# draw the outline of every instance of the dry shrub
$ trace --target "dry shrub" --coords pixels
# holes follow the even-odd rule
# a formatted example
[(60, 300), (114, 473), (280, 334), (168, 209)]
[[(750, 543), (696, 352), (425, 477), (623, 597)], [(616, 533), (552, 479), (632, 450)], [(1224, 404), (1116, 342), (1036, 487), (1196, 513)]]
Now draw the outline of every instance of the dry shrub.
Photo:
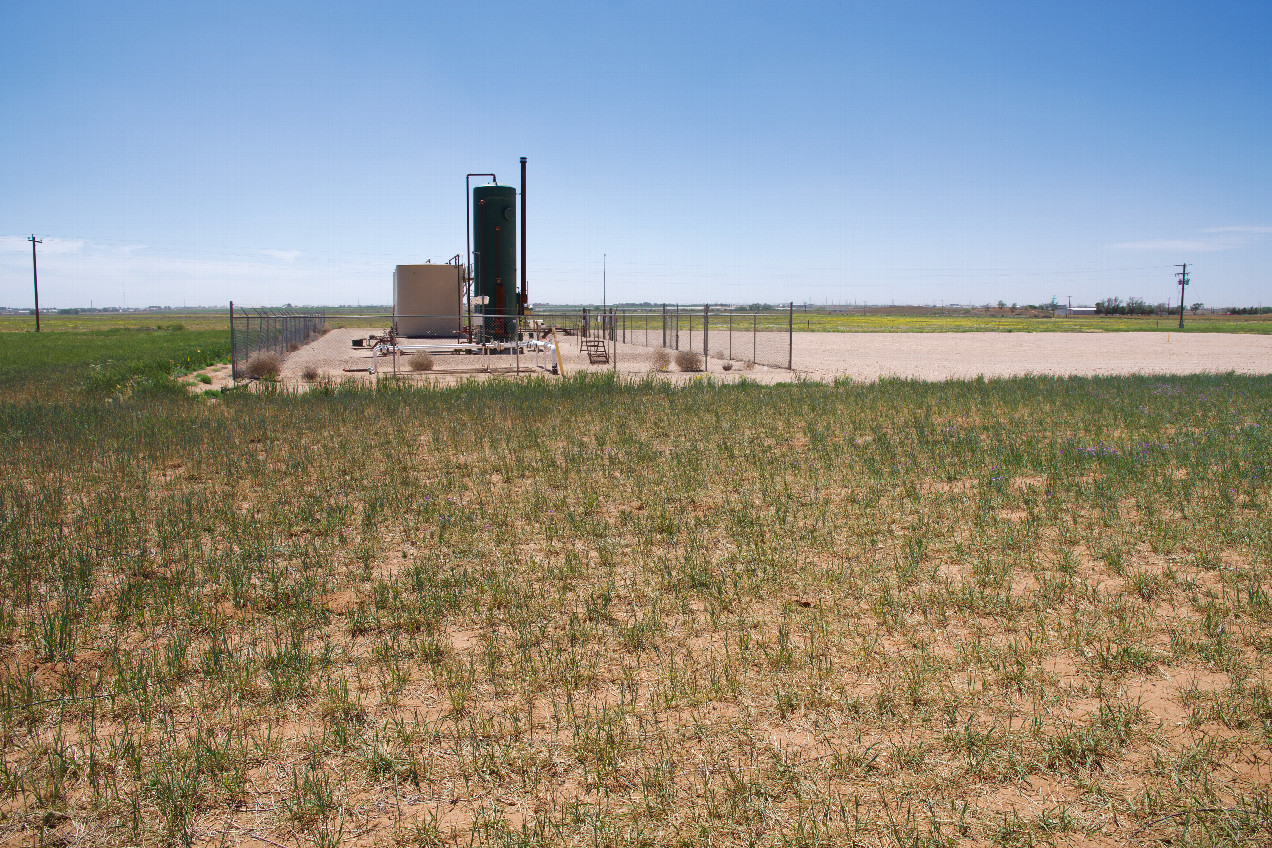
[(259, 379), (278, 379), (281, 373), (282, 365), (282, 359), (277, 353), (269, 352), (258, 352), (250, 357), (245, 368), (247, 374), (250, 378)]
[(651, 366), (652, 370), (663, 372), (667, 371), (671, 362), (671, 356), (669, 351), (665, 348), (660, 347), (654, 350), (651, 356)]
[(704, 366), (703, 357), (694, 351), (682, 350), (675, 353), (675, 362), (679, 370), (683, 372), (699, 372), (703, 370)]
[(317, 379), (319, 375), (318, 369), (314, 365), (309, 365), (304, 368), (302, 372), (302, 377), (306, 382), (311, 382)]
[(288, 346), (288, 352), (294, 352), (300, 350), (301, 344), (297, 342), (293, 341)]
[(724, 371), (731, 371), (733, 368), (733, 363), (730, 361), (725, 361), (722, 366)]
[(429, 353), (422, 351), (418, 351), (410, 356), (408, 361), (410, 368), (414, 371), (432, 371), (435, 364), (433, 357)]

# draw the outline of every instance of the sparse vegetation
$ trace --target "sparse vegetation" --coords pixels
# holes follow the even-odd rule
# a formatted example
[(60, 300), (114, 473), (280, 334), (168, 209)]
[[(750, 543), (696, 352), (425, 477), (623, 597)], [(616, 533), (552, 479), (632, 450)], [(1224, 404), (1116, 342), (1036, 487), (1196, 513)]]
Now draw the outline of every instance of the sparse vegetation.
[(277, 380), (281, 374), (282, 366), (282, 359), (278, 354), (271, 352), (257, 352), (250, 357), (244, 367), (244, 372), (249, 378), (258, 379)]
[(412, 371), (420, 372), (431, 371), (434, 369), (435, 363), (433, 356), (425, 351), (418, 351), (409, 356), (408, 363)]
[(314, 365), (308, 365), (303, 368), (302, 373), (302, 379), (307, 382), (312, 382), (318, 379), (319, 375), (319, 371)]
[(232, 392), (208, 404), (154, 382), (113, 394), (80, 382), (84, 358), (35, 398), (23, 378), (0, 381), (0, 704), (0, 841), (88, 845), (230, 843), (251, 833), (278, 844), (639, 844), (937, 846), (1059, 844), (1265, 846), (1272, 837), (1272, 798), (1264, 765), (1272, 755), (1272, 691), (1265, 660), (1272, 643), (1272, 378), (1240, 376), (811, 384), (620, 383), (609, 377), (418, 388), (397, 381), (360, 389), (319, 384), (303, 394)]
[(701, 354), (693, 351), (685, 350), (680, 350), (675, 353), (674, 358), (677, 368), (683, 372), (699, 372), (703, 370), (704, 366), (704, 360)]
[(653, 350), (651, 354), (651, 370), (658, 372), (664, 372), (668, 371), (671, 363), (671, 353), (665, 348), (660, 347)]

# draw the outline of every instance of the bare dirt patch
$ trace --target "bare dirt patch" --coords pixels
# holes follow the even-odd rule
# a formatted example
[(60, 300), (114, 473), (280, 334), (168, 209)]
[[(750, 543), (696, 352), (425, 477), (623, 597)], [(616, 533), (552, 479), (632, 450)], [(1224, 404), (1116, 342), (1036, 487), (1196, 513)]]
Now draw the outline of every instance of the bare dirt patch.
[[(192, 394), (199, 394), (207, 391), (227, 389), (234, 385), (231, 366), (227, 363), (222, 363), (205, 368), (182, 377), (180, 381)], [(207, 376), (209, 381), (205, 382), (199, 378)]]

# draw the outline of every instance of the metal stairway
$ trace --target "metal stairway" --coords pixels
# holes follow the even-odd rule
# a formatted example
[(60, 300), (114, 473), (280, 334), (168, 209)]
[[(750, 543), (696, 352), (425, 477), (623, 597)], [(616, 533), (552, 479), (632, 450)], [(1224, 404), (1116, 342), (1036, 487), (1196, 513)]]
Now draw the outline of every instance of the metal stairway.
[(603, 339), (595, 338), (587, 338), (583, 340), (584, 348), (591, 364), (608, 364), (610, 360), (608, 354), (607, 345)]

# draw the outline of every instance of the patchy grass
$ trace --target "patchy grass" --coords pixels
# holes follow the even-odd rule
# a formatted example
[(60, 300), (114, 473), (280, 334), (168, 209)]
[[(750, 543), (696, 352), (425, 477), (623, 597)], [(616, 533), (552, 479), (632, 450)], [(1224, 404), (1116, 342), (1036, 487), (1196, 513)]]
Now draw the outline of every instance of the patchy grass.
[(0, 668), (0, 841), (201, 844), (261, 837), (280, 844), (413, 844), (880, 845), (899, 846), (1080, 844), (1265, 845), (1271, 837), (1272, 688), (1265, 661), (1272, 644), (1272, 543), (1268, 377), (1213, 377), (756, 386), (621, 384), (609, 379), (489, 383), (446, 389), (312, 387), (306, 394), (231, 393), (213, 404), (171, 393), (0, 400)]

